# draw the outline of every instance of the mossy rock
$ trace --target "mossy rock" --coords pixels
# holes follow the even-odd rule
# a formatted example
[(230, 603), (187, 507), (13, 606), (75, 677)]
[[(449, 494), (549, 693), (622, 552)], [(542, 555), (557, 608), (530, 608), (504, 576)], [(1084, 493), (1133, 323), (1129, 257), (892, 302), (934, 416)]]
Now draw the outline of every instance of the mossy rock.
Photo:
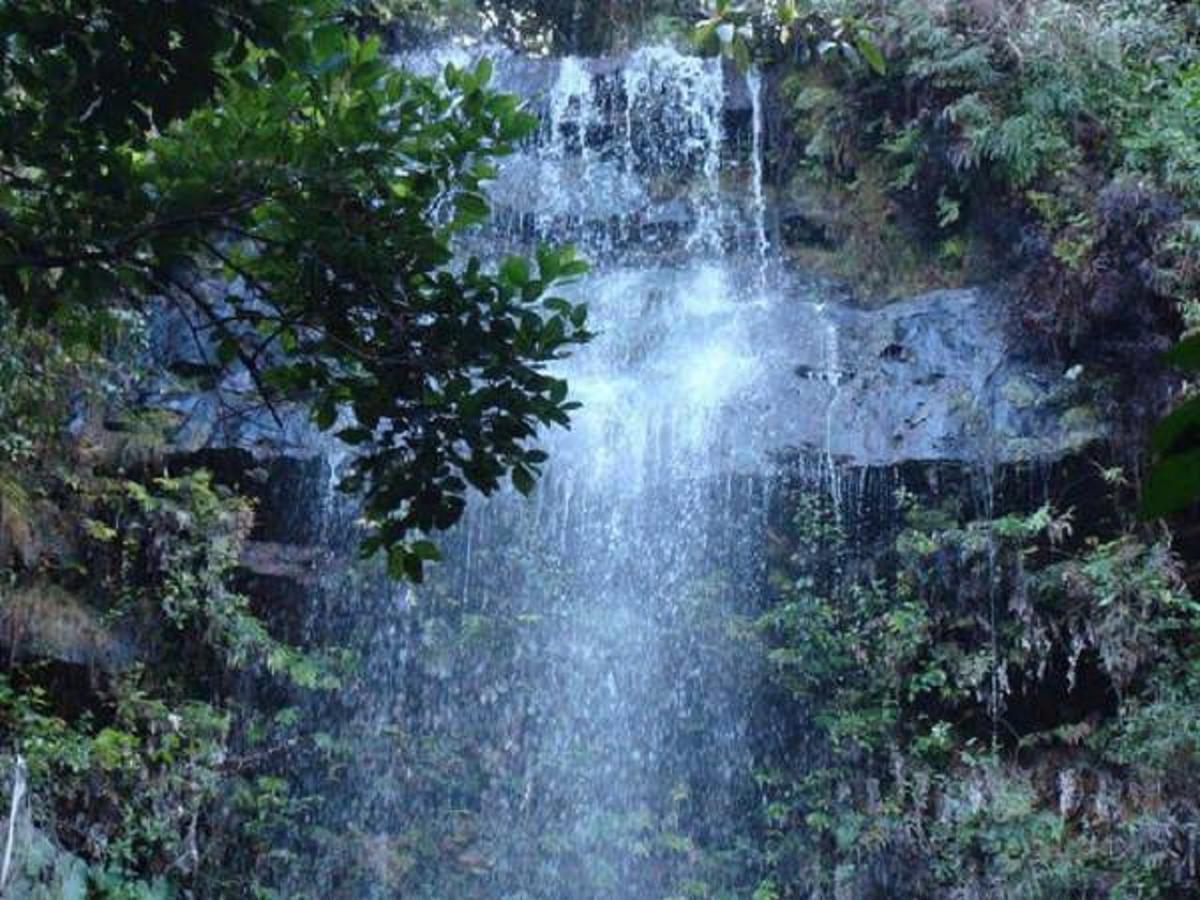
[(1042, 388), (1027, 377), (1018, 375), (1006, 381), (1001, 388), (1001, 395), (1006, 402), (1014, 408), (1020, 410), (1033, 408), (1041, 404), (1046, 397), (1046, 393)]
[(57, 585), (46, 582), (35, 582), (4, 595), (0, 604), (0, 643), (18, 657), (52, 659), (60, 662), (115, 671), (127, 665), (133, 658), (133, 647), (105, 624), (99, 613), (87, 605), (78, 597)]

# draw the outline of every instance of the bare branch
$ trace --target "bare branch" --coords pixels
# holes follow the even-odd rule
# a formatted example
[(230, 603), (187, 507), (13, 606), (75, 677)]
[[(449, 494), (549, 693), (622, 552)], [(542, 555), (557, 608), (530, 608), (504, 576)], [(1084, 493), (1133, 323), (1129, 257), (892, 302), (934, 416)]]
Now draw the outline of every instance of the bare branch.
[(262, 380), (262, 374), (255, 359), (248, 353), (240, 340), (227, 327), (224, 320), (209, 300), (191, 286), (161, 270), (154, 270), (149, 277), (162, 289), (169, 291), (173, 288), (183, 293), (214, 326), (220, 334), (230, 338), (236, 354), (255, 386), (260, 397), (278, 426), (282, 429), (284, 425), (282, 418), (272, 400), (268, 386)]

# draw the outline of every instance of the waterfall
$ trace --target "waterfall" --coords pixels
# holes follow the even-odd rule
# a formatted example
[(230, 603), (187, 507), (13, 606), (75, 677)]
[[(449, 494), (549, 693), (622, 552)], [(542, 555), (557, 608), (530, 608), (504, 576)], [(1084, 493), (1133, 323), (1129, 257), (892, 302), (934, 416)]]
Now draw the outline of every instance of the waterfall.
[(754, 224), (754, 248), (759, 260), (759, 287), (766, 287), (766, 270), (770, 246), (766, 226), (766, 203), (764, 185), (764, 131), (763, 86), (761, 74), (757, 69), (752, 68), (747, 71), (747, 86), (752, 105), (752, 205)]
[[(748, 734), (754, 674), (728, 623), (751, 614), (765, 576), (764, 549), (780, 423), (789, 420), (779, 378), (793, 379), (797, 346), (816, 335), (827, 343), (828, 384), (835, 393), (839, 376), (833, 322), (802, 302), (806, 289), (768, 285), (762, 86), (758, 73), (749, 74), (749, 117), (728, 116), (730, 73), (720, 63), (646, 47), (613, 66), (575, 58), (498, 65), (498, 79), (528, 89), (543, 120), (540, 134), (505, 164), (492, 191), (495, 221), (469, 241), (482, 253), (548, 239), (575, 241), (591, 260), (594, 272), (571, 290), (589, 303), (596, 340), (559, 367), (582, 406), (569, 429), (545, 434), (550, 463), (533, 497), (475, 498), (463, 523), (443, 540), (446, 558), (425, 586), (409, 593), (370, 575), (333, 574), (309, 617), (312, 634), (350, 637), (363, 660), (363, 675), (340, 700), (341, 733), (354, 736), (355, 765), (344, 773), (344, 828), (408, 861), (402, 872), (380, 870), (366, 896), (656, 900), (670, 890), (663, 873), (686, 864), (688, 848), (734, 846), (737, 812), (756, 796)], [(751, 184), (749, 208), (723, 195), (722, 179)], [(832, 469), (833, 400), (827, 410), (825, 460)], [(745, 256), (730, 235), (753, 234), (754, 254)], [(443, 61), (435, 57), (408, 62), (435, 72)], [(750, 145), (748, 161), (729, 151)]]
[[(841, 393), (843, 374), (841, 365), (838, 330), (832, 321), (824, 321), (825, 375), (831, 387), (831, 392), (825, 414), (825, 440), (824, 451), (829, 491), (835, 515), (840, 518), (842, 511), (841, 475), (836, 459), (834, 447), (834, 436), (835, 418)], [(818, 309), (823, 317), (824, 313), (824, 304), (819, 304)]]
[[(573, 198), (587, 196), (593, 171), (589, 134), (599, 119), (592, 77), (577, 59), (567, 58), (562, 61), (554, 87), (550, 95), (549, 110), (544, 122), (546, 134), (539, 157), (542, 164), (538, 168), (547, 192), (546, 198), (535, 212), (539, 225), (539, 234), (552, 235), (556, 216), (579, 214)], [(567, 165), (573, 157), (579, 161), (576, 165)]]

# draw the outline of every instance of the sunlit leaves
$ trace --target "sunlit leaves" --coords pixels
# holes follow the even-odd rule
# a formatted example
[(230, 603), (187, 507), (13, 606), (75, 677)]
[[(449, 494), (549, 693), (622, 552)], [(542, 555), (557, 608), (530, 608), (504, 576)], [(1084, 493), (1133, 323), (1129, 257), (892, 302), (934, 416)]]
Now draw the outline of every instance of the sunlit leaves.
[[(741, 68), (747, 68), (758, 51), (770, 56), (772, 43), (786, 46), (795, 43), (801, 54), (813, 58), (823, 58), (836, 54), (852, 65), (865, 65), (878, 75), (886, 75), (887, 69), (884, 54), (872, 36), (869, 24), (862, 19), (849, 16), (831, 16), (815, 10), (812, 4), (803, 0), (783, 0), (779, 2), (732, 3), (727, 0), (717, 0), (709, 5), (708, 15), (694, 26), (692, 41), (704, 51), (719, 53), (731, 59)], [(763, 46), (758, 38), (765, 34), (774, 34), (772, 41)]]
[(877, 44), (872, 40), (860, 29), (855, 29), (853, 35), (853, 45), (865, 61), (877, 74), (882, 75), (886, 74), (886, 61)]

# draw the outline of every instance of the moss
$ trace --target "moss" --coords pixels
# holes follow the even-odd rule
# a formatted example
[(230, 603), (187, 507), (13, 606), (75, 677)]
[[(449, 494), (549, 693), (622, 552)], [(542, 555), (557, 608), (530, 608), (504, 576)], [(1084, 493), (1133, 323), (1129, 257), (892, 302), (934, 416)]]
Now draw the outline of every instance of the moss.
[(1002, 398), (1014, 408), (1023, 410), (1035, 407), (1042, 403), (1046, 396), (1046, 392), (1038, 385), (1027, 377), (1019, 375), (1006, 381), (1000, 391)]
[(1066, 411), (1062, 417), (1061, 426), (1068, 436), (1069, 444), (1076, 447), (1085, 445), (1100, 438), (1105, 432), (1104, 425), (1097, 411), (1092, 406), (1075, 406)]
[(852, 181), (844, 182), (809, 172), (802, 173), (790, 186), (784, 206), (799, 211), (800, 217), (811, 222), (822, 238), (821, 242), (793, 243), (787, 251), (796, 266), (847, 282), (871, 306), (880, 306), (891, 300), (937, 289), (964, 286), (966, 270), (962, 262), (970, 249), (960, 238), (955, 253), (945, 253), (946, 244), (937, 245), (921, 236), (889, 193), (886, 174), (882, 164), (868, 160), (860, 164)]

